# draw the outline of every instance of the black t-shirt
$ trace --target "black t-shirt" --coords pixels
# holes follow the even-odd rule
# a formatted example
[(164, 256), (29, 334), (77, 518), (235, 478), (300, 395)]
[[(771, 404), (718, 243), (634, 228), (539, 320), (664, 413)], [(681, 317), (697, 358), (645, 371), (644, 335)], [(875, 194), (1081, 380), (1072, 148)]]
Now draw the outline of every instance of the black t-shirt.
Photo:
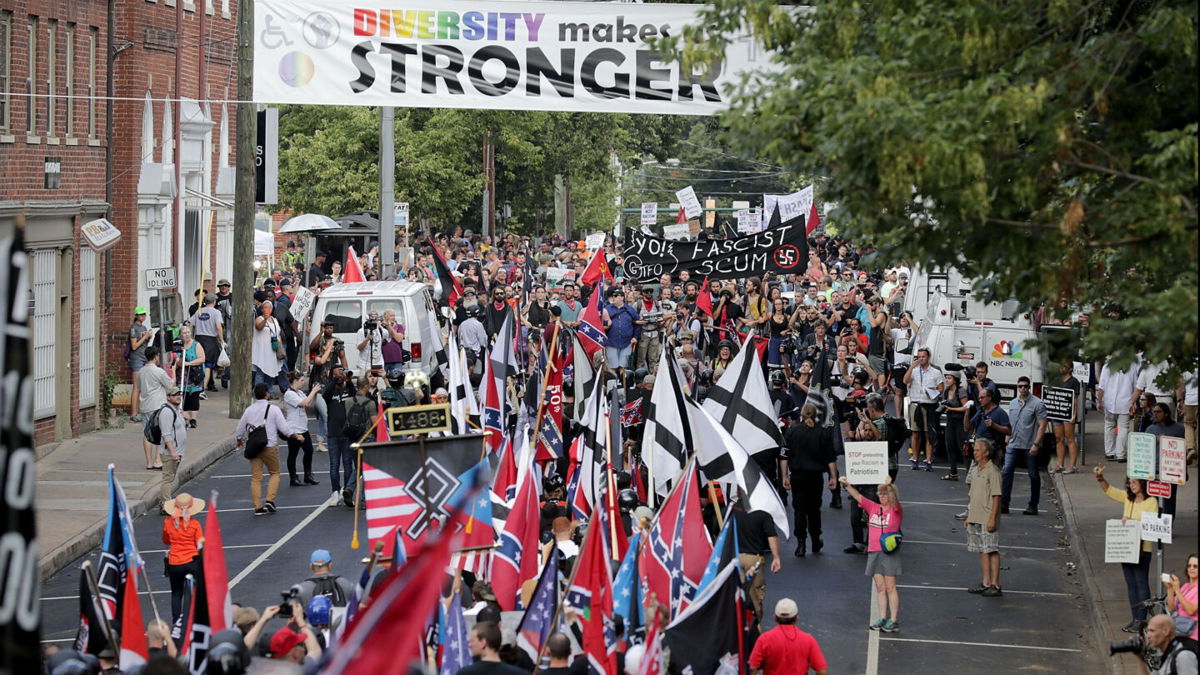
[(457, 671), (459, 675), (528, 675), (528, 673), (517, 667), (512, 665), (500, 662), (481, 661), (477, 661)]
[(321, 393), (326, 402), (328, 411), (327, 424), (328, 436), (338, 438), (345, 437), (345, 428), (347, 411), (344, 402), (354, 396), (355, 390), (351, 387), (335, 384), (331, 384), (328, 389), (323, 389)]
[(765, 555), (770, 552), (770, 548), (768, 539), (777, 535), (773, 520), (768, 513), (759, 510), (748, 512), (739, 507), (734, 509), (733, 513), (737, 526), (739, 552), (754, 555)]
[(722, 310), (718, 317), (723, 323), (728, 322), (732, 322), (736, 323), (739, 319), (745, 317), (745, 313), (740, 306), (728, 300), (724, 305)]
[(568, 666), (562, 666), (560, 667), (552, 667), (544, 668), (538, 671), (542, 675), (572, 675), (572, 668)]
[(811, 429), (801, 422), (788, 428), (785, 440), (789, 473), (827, 471), (830, 463), (836, 461), (831, 427), (823, 427), (819, 423)]

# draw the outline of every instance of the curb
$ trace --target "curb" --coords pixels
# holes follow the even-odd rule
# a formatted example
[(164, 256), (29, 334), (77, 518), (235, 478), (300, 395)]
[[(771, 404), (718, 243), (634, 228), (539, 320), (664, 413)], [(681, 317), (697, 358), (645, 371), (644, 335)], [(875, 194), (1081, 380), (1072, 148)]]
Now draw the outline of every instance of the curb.
[[(107, 513), (93, 524), (66, 543), (40, 557), (38, 565), (40, 580), (44, 582), (78, 558), (102, 543), (107, 520)], [(191, 461), (181, 465), (177, 472), (178, 485), (182, 486), (205, 470), (231, 453), (236, 447), (235, 439), (231, 437), (187, 455)], [(159, 482), (155, 482), (136, 497), (126, 491), (129, 509), (134, 519), (159, 508)]]
[[(1083, 554), (1083, 544), (1074, 519), (1075, 508), (1061, 474), (1051, 473), (1052, 478), (1064, 515), (1064, 522), (1069, 538), (1072, 556), (1086, 586), (1094, 586), (1095, 574), (1090, 559)], [(1109, 641), (1107, 629), (1109, 621), (1101, 598), (1098, 593), (1085, 592), (1084, 593), (1091, 616), (1094, 635), (1097, 646), (1102, 649)], [(1120, 659), (1110, 658), (1106, 661), (1108, 675), (1123, 675), (1125, 671)]]

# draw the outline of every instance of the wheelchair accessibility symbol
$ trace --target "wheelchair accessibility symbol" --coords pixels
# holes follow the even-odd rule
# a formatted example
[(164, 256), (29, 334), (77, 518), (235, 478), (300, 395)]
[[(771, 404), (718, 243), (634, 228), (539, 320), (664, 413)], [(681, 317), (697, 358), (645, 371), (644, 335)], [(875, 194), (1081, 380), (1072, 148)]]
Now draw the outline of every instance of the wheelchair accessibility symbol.
[(285, 46), (290, 47), (293, 43), (282, 27), (276, 24), (276, 17), (268, 13), (265, 18), (265, 25), (260, 35), (260, 41), (264, 48), (269, 49), (278, 49)]

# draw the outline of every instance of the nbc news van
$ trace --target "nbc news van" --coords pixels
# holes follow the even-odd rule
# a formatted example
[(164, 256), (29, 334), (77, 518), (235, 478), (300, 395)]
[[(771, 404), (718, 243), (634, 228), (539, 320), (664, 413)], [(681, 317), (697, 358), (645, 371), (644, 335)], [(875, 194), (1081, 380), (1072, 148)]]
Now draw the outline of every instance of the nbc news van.
[(984, 302), (973, 296), (970, 282), (960, 277), (953, 270), (944, 274), (931, 274), (923, 270), (915, 270), (904, 305), (918, 322), (913, 351), (924, 346), (930, 350), (931, 363), (944, 370), (948, 363), (968, 367), (984, 361), (988, 364), (989, 376), (996, 384), (1004, 402), (1016, 396), (1016, 384), (1019, 377), (1024, 376), (1031, 378), (1033, 394), (1041, 396), (1047, 366), (1037, 347), (1038, 330), (1030, 314), (1018, 313), (1016, 300), (1000, 303)]
[(316, 300), (306, 336), (305, 348), (321, 332), (321, 322), (328, 321), (334, 324), (334, 336), (344, 342), (351, 372), (358, 374), (358, 358), (356, 334), (371, 312), (377, 312), (381, 318), (386, 311), (395, 310), (398, 323), (404, 326), (404, 348), (411, 358), (403, 367), (406, 372), (420, 370), (432, 378), (438, 367), (436, 353), (442, 346), (440, 330), (435, 314), (436, 308), (429, 289), (425, 284), (406, 281), (373, 281), (336, 284), (323, 290)]

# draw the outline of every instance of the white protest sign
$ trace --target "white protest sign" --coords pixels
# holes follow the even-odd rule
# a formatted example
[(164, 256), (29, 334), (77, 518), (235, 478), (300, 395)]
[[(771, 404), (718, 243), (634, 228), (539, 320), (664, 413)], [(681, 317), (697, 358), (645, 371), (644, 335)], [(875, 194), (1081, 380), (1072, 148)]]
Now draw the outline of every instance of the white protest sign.
[(884, 483), (888, 476), (888, 445), (886, 441), (873, 441), (869, 442), (855, 442), (845, 443), (845, 454), (846, 476), (850, 484), (857, 485), (876, 485)]
[(663, 238), (679, 240), (688, 238), (690, 235), (690, 226), (686, 223), (682, 224), (679, 224), (664, 226), (663, 231)]
[(316, 295), (306, 287), (302, 286), (297, 286), (295, 296), (290, 307), (290, 311), (297, 324), (304, 321), (308, 314), (311, 310), (315, 303)]
[(545, 271), (546, 285), (549, 290), (558, 290), (562, 288), (563, 284), (566, 280), (574, 280), (575, 276), (575, 270), (571, 270), (564, 268), (547, 267)]
[(691, 185), (676, 192), (676, 196), (684, 210), (686, 219), (699, 218), (703, 213), (703, 209)]
[(737, 229), (739, 233), (746, 234), (753, 234), (762, 230), (762, 224), (760, 215), (757, 209), (744, 209), (736, 212), (737, 220)]
[(1157, 453), (1157, 438), (1152, 434), (1141, 432), (1130, 432), (1127, 436), (1127, 464), (1126, 473), (1127, 477), (1149, 480), (1155, 478), (1155, 468)]
[(1089, 364), (1076, 361), (1073, 361), (1072, 376), (1079, 381), (1082, 385), (1087, 386), (1091, 377)]
[(1173, 515), (1167, 514), (1143, 513), (1141, 519), (1141, 537), (1143, 541), (1160, 542), (1166, 544), (1172, 543), (1172, 531)]
[(1163, 436), (1158, 438), (1159, 444), (1159, 451), (1158, 455), (1159, 465), (1158, 480), (1171, 484), (1182, 485), (1186, 482), (1186, 451), (1184, 438)]
[(807, 217), (813, 204), (814, 190), (811, 185), (801, 190), (787, 195), (776, 195), (764, 194), (763, 209), (761, 219), (764, 229), (767, 225), (776, 207), (780, 210), (779, 219), (781, 223), (794, 219), (799, 216)]
[(1137, 563), (1141, 550), (1141, 522), (1133, 520), (1125, 521), (1119, 519), (1111, 519), (1106, 521), (1105, 553), (1104, 558), (1104, 563)]
[(655, 202), (641, 203), (641, 208), (640, 225), (654, 225), (657, 221), (658, 204)]
[(603, 245), (605, 240), (605, 233), (601, 232), (588, 235), (586, 238), (586, 248), (592, 251), (600, 249)]

